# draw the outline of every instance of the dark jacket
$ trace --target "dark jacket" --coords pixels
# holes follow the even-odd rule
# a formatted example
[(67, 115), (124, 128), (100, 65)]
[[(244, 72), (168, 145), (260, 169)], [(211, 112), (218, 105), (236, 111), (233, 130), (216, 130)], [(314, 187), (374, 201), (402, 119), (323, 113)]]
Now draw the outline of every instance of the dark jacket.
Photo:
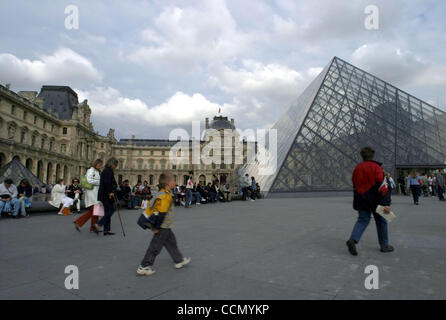
[(75, 198), (75, 191), (80, 191), (79, 196), (79, 197), (84, 193), (79, 185), (76, 186), (72, 184), (67, 188), (67, 196), (73, 199)]
[(17, 188), (18, 194), (18, 195), (23, 194), (28, 198), (30, 198), (31, 197), (33, 193), (32, 191), (33, 191), (31, 186), (27, 186), (23, 187), (19, 185)]
[(114, 173), (112, 169), (106, 167), (101, 173), (100, 179), (100, 183), (98, 193), (98, 200), (102, 202), (105, 201), (113, 201), (109, 196), (110, 193), (115, 193), (116, 196), (117, 184), (114, 175)]
[(354, 189), (354, 197), (353, 206), (355, 210), (362, 210), (374, 212), (378, 205), (387, 206), (391, 205), (391, 194), (385, 180), (383, 170), (380, 163), (373, 161), (364, 161), (357, 165), (354, 170), (352, 178)]

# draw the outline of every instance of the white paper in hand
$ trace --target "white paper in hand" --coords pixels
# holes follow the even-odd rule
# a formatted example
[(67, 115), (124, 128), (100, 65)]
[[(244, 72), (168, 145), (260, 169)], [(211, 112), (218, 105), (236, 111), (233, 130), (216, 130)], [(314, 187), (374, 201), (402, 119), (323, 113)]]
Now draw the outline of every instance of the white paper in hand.
[(379, 205), (376, 210), (376, 214), (377, 213), (385, 219), (386, 219), (386, 221), (390, 223), (391, 222), (396, 218), (396, 215), (392, 212), (391, 212), (388, 214), (384, 213), (384, 206)]

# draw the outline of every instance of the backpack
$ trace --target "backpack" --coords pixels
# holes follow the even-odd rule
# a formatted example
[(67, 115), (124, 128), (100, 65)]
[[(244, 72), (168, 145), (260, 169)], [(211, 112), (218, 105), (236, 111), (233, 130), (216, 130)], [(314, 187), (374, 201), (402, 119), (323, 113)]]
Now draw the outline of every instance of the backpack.
[(86, 176), (82, 176), (80, 179), (80, 183), (79, 183), (82, 188), (87, 190), (91, 190), (95, 187), (92, 184), (88, 183), (87, 177)]

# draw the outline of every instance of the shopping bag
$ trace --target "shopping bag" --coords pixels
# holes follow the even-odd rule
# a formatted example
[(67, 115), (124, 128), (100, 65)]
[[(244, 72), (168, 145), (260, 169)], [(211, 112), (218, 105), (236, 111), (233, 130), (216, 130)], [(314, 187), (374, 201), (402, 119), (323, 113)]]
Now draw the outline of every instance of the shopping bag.
[(95, 204), (93, 210), (93, 214), (94, 216), (98, 216), (103, 217), (104, 215), (104, 208), (102, 204)]

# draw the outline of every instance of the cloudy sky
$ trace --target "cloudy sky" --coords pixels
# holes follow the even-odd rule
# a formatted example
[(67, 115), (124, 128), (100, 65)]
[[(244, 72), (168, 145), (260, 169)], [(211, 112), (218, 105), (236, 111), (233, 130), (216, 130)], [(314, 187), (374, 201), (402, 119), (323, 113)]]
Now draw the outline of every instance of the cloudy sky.
[[(139, 138), (167, 138), (171, 128), (190, 128), (191, 121), (214, 116), (221, 105), (223, 115), (236, 118), (236, 126), (243, 129), (268, 127), (274, 123), (333, 56), (337, 56), (369, 71), (435, 106), (446, 107), (446, 18), (446, 2), (442, 0), (377, 0), (371, 1), (317, 0), (188, 0), (180, 1), (158, 0), (149, 1), (85, 0), (1, 0), (0, 6), (0, 83), (11, 83), (13, 90), (40, 90), (41, 85), (69, 85), (78, 92), (81, 101), (87, 98), (92, 109), (95, 128), (104, 135), (113, 126), (119, 139), (135, 135)], [(364, 9), (370, 4), (377, 5), (380, 15), (379, 30), (366, 30)], [(79, 9), (79, 29), (65, 29), (65, 7), (75, 4)]]

